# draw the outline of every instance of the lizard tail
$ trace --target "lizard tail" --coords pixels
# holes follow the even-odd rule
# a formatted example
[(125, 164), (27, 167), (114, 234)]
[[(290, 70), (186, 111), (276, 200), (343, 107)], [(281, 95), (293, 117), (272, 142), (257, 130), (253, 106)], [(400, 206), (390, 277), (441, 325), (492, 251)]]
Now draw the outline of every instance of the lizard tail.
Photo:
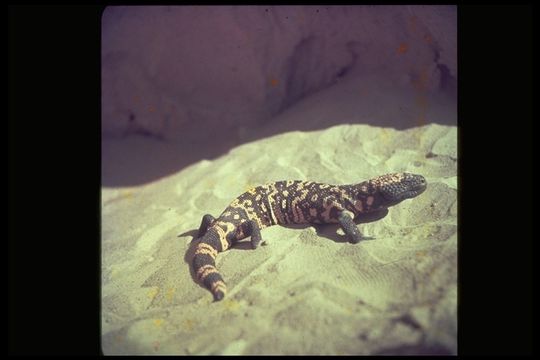
[(201, 239), (197, 245), (195, 250), (195, 254), (192, 261), (192, 266), (197, 278), (214, 296), (214, 301), (219, 301), (223, 299), (227, 291), (225, 282), (215, 266), (215, 259), (221, 247), (218, 233), (213, 229), (209, 229), (205, 235)]

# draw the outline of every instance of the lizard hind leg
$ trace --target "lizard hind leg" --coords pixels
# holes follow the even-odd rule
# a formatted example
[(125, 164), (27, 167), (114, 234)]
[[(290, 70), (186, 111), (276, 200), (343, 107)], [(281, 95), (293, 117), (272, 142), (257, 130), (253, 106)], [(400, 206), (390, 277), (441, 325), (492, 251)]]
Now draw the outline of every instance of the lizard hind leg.
[(199, 228), (197, 237), (199, 238), (205, 235), (208, 229), (216, 219), (211, 215), (209, 214), (207, 214), (203, 216), (200, 227)]
[(260, 231), (260, 228), (256, 221), (252, 220), (250, 220), (248, 224), (248, 233), (245, 235), (251, 236), (251, 240), (250, 238), (252, 249), (256, 249), (260, 243), (261, 243), (262, 239)]

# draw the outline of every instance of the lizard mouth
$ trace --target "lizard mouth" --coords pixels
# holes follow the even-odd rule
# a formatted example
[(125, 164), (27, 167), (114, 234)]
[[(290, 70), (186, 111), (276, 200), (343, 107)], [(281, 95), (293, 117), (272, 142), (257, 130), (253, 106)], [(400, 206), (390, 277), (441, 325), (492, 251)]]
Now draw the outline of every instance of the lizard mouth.
[(401, 194), (401, 198), (404, 199), (413, 198), (419, 195), (425, 191), (427, 187), (428, 186), (425, 183), (416, 185), (412, 188), (405, 191)]

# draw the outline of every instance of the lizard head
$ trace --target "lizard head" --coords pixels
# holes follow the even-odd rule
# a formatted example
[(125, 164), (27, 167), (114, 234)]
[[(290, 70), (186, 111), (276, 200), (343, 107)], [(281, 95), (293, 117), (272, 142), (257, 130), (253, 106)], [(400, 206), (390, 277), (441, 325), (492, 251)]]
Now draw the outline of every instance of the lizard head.
[(370, 185), (375, 189), (376, 193), (380, 195), (378, 200), (380, 207), (386, 207), (395, 205), (406, 199), (414, 198), (424, 192), (427, 186), (426, 179), (421, 175), (406, 173), (391, 173), (374, 178), (369, 181)]

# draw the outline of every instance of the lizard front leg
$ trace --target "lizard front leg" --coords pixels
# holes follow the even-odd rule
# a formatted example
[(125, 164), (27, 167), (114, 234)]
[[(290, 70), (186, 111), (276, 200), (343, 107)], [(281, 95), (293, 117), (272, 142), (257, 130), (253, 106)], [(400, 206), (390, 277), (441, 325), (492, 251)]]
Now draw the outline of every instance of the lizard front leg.
[(262, 240), (260, 229), (256, 221), (252, 220), (251, 219), (248, 223), (248, 229), (246, 235), (251, 237), (250, 242), (251, 240), (251, 245), (253, 249), (256, 249), (261, 242)]
[(349, 239), (350, 243), (357, 243), (363, 240), (370, 239), (374, 239), (371, 237), (364, 237), (358, 228), (354, 221), (354, 214), (347, 210), (342, 210), (338, 216), (338, 221), (343, 230), (345, 234)]

